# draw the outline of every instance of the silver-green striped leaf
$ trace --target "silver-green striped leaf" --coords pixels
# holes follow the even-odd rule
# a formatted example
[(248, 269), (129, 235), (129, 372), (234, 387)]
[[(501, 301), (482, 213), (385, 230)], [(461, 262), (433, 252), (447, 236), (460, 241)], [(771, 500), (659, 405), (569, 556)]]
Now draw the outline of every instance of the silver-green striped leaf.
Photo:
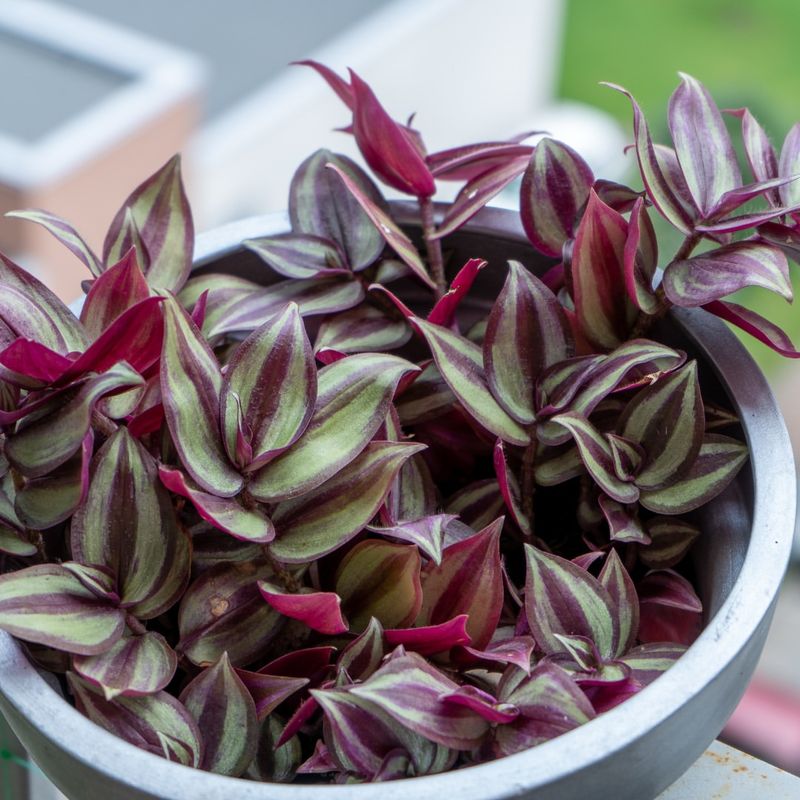
[(315, 343), (315, 352), (329, 348), (345, 353), (371, 352), (392, 350), (401, 347), (411, 338), (412, 332), (408, 323), (403, 319), (394, 319), (381, 310), (369, 305), (362, 305), (355, 308), (327, 318), (321, 324)]
[(280, 561), (288, 563), (301, 563), (311, 561), (333, 551), (354, 537), (371, 521), (384, 501), (394, 478), (404, 462), (414, 454), (424, 449), (424, 445), (395, 442), (371, 442), (356, 458), (325, 483), (301, 497), (284, 501), (276, 506), (272, 518), (278, 533), (276, 540), (269, 545), (271, 554)]
[(245, 247), (255, 253), (276, 272), (285, 277), (295, 279), (308, 279), (330, 277), (345, 275), (349, 272), (343, 254), (335, 242), (315, 236), (293, 233), (287, 233), (269, 237), (264, 237), (243, 242)]
[(386, 415), (398, 383), (403, 376), (418, 370), (413, 364), (397, 357), (379, 354), (357, 354), (336, 362), (320, 370), (318, 377), (316, 406), (304, 433), (290, 449), (253, 474), (249, 489), (253, 496), (264, 502), (294, 498), (311, 491), (336, 474), (359, 454), (375, 434)]
[(231, 665), (227, 653), (223, 653), (215, 664), (202, 672), (185, 687), (179, 698), (197, 723), (203, 735), (203, 756), (200, 767), (211, 772), (236, 777), (242, 774), (256, 754), (258, 725), (255, 704), (249, 692)]
[(607, 555), (605, 563), (599, 574), (598, 579), (600, 583), (607, 591), (612, 601), (619, 628), (619, 637), (613, 654), (616, 658), (623, 655), (636, 643), (639, 626), (639, 603), (637, 593), (630, 575), (617, 554), (616, 550), (612, 548)]
[(530, 438), (524, 428), (509, 415), (497, 401), (491, 391), (484, 368), (481, 348), (476, 344), (446, 328), (416, 318), (414, 323), (419, 329), (430, 347), (437, 367), (453, 393), (476, 421), (489, 431), (510, 444), (526, 445)]

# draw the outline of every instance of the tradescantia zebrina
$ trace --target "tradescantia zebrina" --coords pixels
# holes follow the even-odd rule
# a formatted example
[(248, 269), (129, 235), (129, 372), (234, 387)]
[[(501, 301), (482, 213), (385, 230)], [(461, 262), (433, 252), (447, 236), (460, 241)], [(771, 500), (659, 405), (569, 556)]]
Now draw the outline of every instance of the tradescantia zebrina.
[[(28, 644), (32, 657), (62, 673), (65, 695), (94, 722), (154, 754), (201, 769), (263, 781), (379, 781), (438, 772), (518, 752), (588, 722), (635, 694), (669, 668), (700, 631), (703, 610), (684, 560), (701, 531), (694, 512), (725, 489), (748, 458), (732, 411), (703, 397), (703, 365), (658, 339), (653, 326), (672, 306), (702, 306), (791, 358), (799, 355), (782, 330), (727, 297), (747, 285), (791, 298), (787, 259), (800, 257), (800, 127), (792, 128), (779, 155), (748, 109), (739, 109), (746, 165), (739, 164), (720, 111), (699, 81), (684, 75), (668, 106), (672, 145), (656, 144), (634, 99), (633, 146), (643, 191), (598, 179), (576, 151), (548, 137), (526, 145), (526, 135), (428, 153), (419, 132), (392, 119), (364, 80), (306, 61), (330, 84), (351, 116), (348, 128), (376, 180), (350, 158), (320, 149), (299, 166), (288, 193), (291, 231), (243, 243), (264, 262), (260, 283), (219, 272), (192, 276), (193, 222), (175, 158), (133, 192), (115, 217), (100, 255), (67, 222), (39, 210), (15, 214), (44, 226), (89, 268), (82, 311), (77, 319), (43, 284), (2, 255), (0, 267), (0, 626)], [(448, 259), (448, 238), (515, 178), (521, 178), (521, 224), (541, 259), (486, 264), (478, 238), (465, 264)], [(416, 240), (394, 218), (378, 183), (415, 198), (420, 210)], [(483, 269), (499, 277), (481, 320), (463, 313)], [(677, 254), (660, 252), (653, 221), (657, 213), (685, 237)], [(436, 212), (431, 200), (441, 180), (460, 184), (454, 203)]]

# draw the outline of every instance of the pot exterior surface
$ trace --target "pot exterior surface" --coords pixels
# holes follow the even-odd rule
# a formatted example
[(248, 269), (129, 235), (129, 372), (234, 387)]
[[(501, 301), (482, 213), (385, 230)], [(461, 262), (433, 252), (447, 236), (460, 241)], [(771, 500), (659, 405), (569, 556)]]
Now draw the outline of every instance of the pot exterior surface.
[[(788, 435), (766, 381), (742, 346), (720, 321), (698, 310), (676, 312), (664, 337), (706, 363), (707, 392), (733, 405), (750, 449), (750, 462), (734, 484), (704, 511), (704, 533), (694, 551), (700, 593), (707, 614), (705, 630), (674, 667), (639, 694), (590, 723), (535, 748), (504, 759), (440, 775), (379, 784), (320, 786), (265, 784), (222, 777), (176, 765), (134, 747), (94, 725), (60, 697), (37, 672), (12, 637), (0, 631), (0, 708), (21, 741), (51, 780), (72, 800), (220, 800), (408, 800), (439, 800), (447, 795), (462, 800), (529, 798), (537, 800), (584, 800), (595, 797), (634, 800), (653, 797), (678, 778), (716, 737), (746, 688), (764, 644), (780, 582), (789, 559), (795, 514), (795, 471)], [(546, 266), (526, 241), (514, 214), (487, 208), (447, 242), (455, 251), (450, 263), (458, 265), (474, 255), (490, 261), (473, 289), (473, 297), (494, 297), (505, 279), (505, 260), (516, 259), (533, 269)], [(239, 246), (243, 239), (285, 231), (290, 226), (284, 214), (235, 223), (199, 238), (197, 268), (206, 271), (229, 271), (253, 279), (264, 279), (264, 266)], [(415, 225), (414, 209), (397, 203), (396, 216), (411, 229)], [(486, 311), (487, 304), (475, 301), (474, 312)]]

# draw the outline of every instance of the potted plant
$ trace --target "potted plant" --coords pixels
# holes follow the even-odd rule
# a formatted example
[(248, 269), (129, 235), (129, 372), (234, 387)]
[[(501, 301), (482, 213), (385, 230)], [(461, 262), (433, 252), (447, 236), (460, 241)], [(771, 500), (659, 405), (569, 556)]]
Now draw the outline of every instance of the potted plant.
[[(378, 180), (417, 199), (416, 205), (387, 203), (368, 174), (346, 157), (317, 151), (297, 169), (290, 191), (288, 215), (234, 227), (202, 239), (192, 272), (194, 229), (176, 158), (135, 190), (113, 221), (100, 258), (68, 223), (39, 210), (18, 213), (50, 229), (91, 271), (79, 320), (42, 284), (3, 256), (0, 265), (0, 550), (0, 627), (28, 644), (3, 638), (0, 707), (32, 754), (67, 793), (120, 798), (190, 797), (295, 798), (328, 793), (493, 796), (579, 797), (590, 789), (626, 798), (653, 795), (679, 775), (718, 732), (745, 686), (760, 651), (789, 549), (794, 511), (794, 476), (785, 431), (762, 376), (713, 314), (738, 325), (786, 355), (798, 355), (783, 332), (753, 312), (723, 298), (745, 286), (760, 286), (791, 298), (787, 259), (798, 254), (800, 128), (792, 129), (779, 159), (749, 111), (739, 110), (753, 183), (744, 184), (721, 114), (703, 86), (686, 75), (669, 103), (673, 148), (655, 145), (633, 98), (635, 147), (645, 191), (596, 179), (579, 154), (553, 139), (481, 143), (428, 155), (418, 131), (391, 119), (367, 84), (311, 62), (352, 112), (351, 133)], [(655, 211), (685, 235), (675, 257), (659, 255), (652, 216)], [(521, 174), (521, 217), (483, 206)], [(437, 179), (464, 183), (451, 206), (433, 204)], [(49, 671), (70, 702), (47, 689), (32, 664)], [(762, 211), (736, 213), (754, 197), (767, 201)]]

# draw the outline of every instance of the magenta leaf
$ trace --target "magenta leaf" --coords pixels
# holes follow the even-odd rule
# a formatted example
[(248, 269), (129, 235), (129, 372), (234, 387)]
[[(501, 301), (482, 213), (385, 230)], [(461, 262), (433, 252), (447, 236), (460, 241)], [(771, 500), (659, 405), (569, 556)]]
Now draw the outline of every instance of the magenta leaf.
[[(529, 158), (535, 149), (529, 145), (520, 144), (520, 138), (516, 138), (507, 142), (487, 142), (461, 146), (429, 154), (426, 159), (433, 176), (441, 180), (464, 181), (472, 180), (491, 168), (522, 158)], [(524, 139), (533, 134), (525, 132)]]
[(653, 280), (657, 266), (658, 254), (656, 234), (642, 198), (639, 198), (634, 205), (630, 217), (627, 236), (624, 247), (624, 264), (625, 284), (629, 299), (637, 308), (649, 314), (656, 313), (658, 305), (653, 286)]
[(556, 634), (584, 636), (594, 642), (602, 658), (611, 658), (617, 651), (620, 639), (619, 621), (614, 602), (608, 591), (597, 579), (568, 560), (525, 544), (526, 562), (525, 607), (528, 623), (539, 649), (548, 654), (564, 652), (564, 645), (556, 638)]
[(29, 390), (41, 389), (60, 378), (72, 363), (71, 359), (64, 356), (35, 341), (23, 338), (16, 338), (0, 352), (0, 378), (12, 385)]
[(416, 733), (441, 745), (455, 749), (471, 749), (480, 744), (488, 729), (488, 724), (481, 715), (464, 706), (446, 702), (441, 697), (456, 690), (458, 686), (441, 672), (430, 665), (417, 653), (410, 653), (390, 660), (365, 682), (354, 686), (349, 691), (355, 697), (366, 700), (378, 706), (401, 725)]
[(261, 722), (286, 700), (309, 683), (308, 678), (268, 674), (240, 669), (236, 669), (235, 672), (244, 685), (251, 696), (255, 705), (257, 720)]
[(406, 129), (391, 119), (369, 86), (351, 69), (350, 73), (353, 102), (353, 133), (357, 144), (366, 161), (378, 177), (390, 186), (404, 193), (420, 197), (430, 197), (435, 191), (435, 182), (428, 167)]
[(257, 587), (265, 601), (276, 611), (285, 616), (298, 620), (312, 629), (330, 635), (344, 633), (350, 629), (341, 612), (341, 598), (335, 592), (324, 592), (290, 593), (267, 581), (260, 580)]
[(200, 767), (211, 772), (236, 777), (242, 774), (255, 755), (256, 747), (257, 720), (255, 704), (249, 692), (231, 665), (227, 653), (223, 653), (216, 663), (199, 674), (182, 691), (179, 698), (196, 722), (203, 735), (203, 755)]
[(561, 142), (545, 137), (536, 146), (523, 178), (520, 196), (521, 218), (526, 234), (535, 247), (547, 256), (560, 257), (564, 243), (573, 237), (580, 213), (587, 201), (594, 177), (588, 165), (574, 150)]
[(468, 260), (452, 281), (449, 289), (442, 298), (437, 301), (427, 318), (429, 322), (446, 327), (450, 327), (456, 318), (456, 312), (461, 301), (468, 293), (478, 274), (486, 265), (486, 260), (473, 258)]
[(467, 631), (468, 614), (461, 614), (442, 623), (411, 628), (384, 630), (385, 642), (391, 647), (396, 647), (401, 645), (406, 649), (426, 656), (438, 653), (444, 653), (459, 645), (469, 645), (472, 639)]
[(112, 700), (106, 700), (99, 690), (73, 673), (67, 673), (67, 680), (79, 711), (101, 727), (140, 748), (165, 758), (188, 766), (199, 767), (203, 748), (203, 739), (198, 725), (184, 705), (165, 691), (139, 697), (118, 696)]
[(666, 268), (663, 282), (666, 295), (673, 304), (686, 307), (702, 306), (735, 292), (747, 286), (758, 286), (769, 290), (791, 301), (793, 294), (786, 257), (779, 248), (763, 243), (745, 241), (734, 243), (686, 260), (673, 262)]
[(703, 307), (708, 311), (730, 323), (735, 325), (780, 354), (789, 358), (800, 358), (800, 352), (796, 349), (788, 335), (779, 327), (762, 316), (738, 304), (727, 301), (713, 301)]
[(532, 656), (535, 645), (534, 639), (530, 635), (508, 636), (509, 631), (513, 634), (513, 629), (498, 628), (491, 642), (481, 650), (466, 645), (463, 649), (466, 653), (482, 662), (498, 663), (516, 666), (527, 674), (530, 674)]
[(515, 474), (509, 469), (502, 440), (498, 439), (495, 445), (493, 459), (494, 467), (501, 493), (507, 508), (513, 520), (528, 538), (531, 534), (531, 525), (523, 509), (520, 486)]
[(464, 685), (440, 698), (446, 702), (468, 708), (481, 716), (492, 724), (503, 724), (511, 722), (519, 715), (519, 709), (512, 704), (499, 702), (494, 696), (472, 685)]
[(702, 625), (702, 604), (694, 589), (687, 579), (672, 570), (659, 570), (647, 574), (637, 585), (641, 614), (639, 638), (642, 643), (667, 642), (689, 646), (700, 632)]
[(631, 507), (621, 504), (602, 494), (599, 498), (599, 505), (609, 528), (609, 538), (611, 542), (650, 544), (650, 537), (644, 528), (635, 511), (630, 511)]

